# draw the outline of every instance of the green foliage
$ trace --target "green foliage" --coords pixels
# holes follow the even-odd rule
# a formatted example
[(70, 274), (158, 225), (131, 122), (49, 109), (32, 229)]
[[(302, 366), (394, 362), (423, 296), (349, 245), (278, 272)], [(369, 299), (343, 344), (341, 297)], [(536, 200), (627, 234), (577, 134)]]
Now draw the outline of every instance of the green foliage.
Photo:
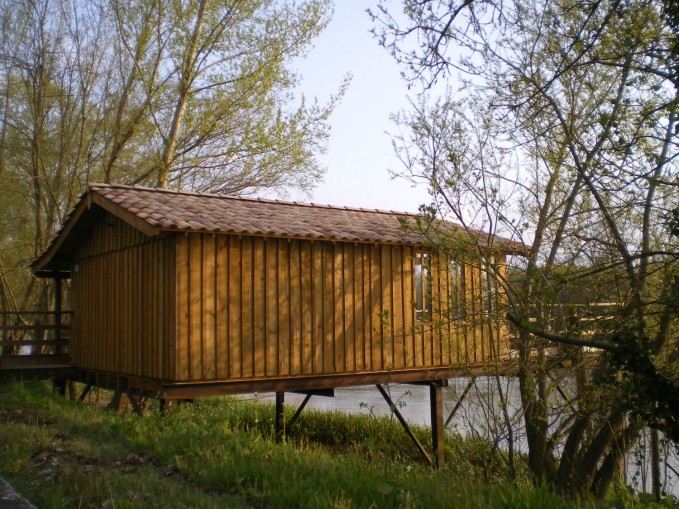
[[(445, 229), (432, 227), (442, 216), (456, 218), (470, 233), (478, 229), (522, 241), (528, 248), (526, 259), (506, 278), (495, 270), (494, 276), (505, 284), (515, 335), (525, 431), (534, 478), (566, 493), (603, 496), (615, 477), (614, 465), (645, 424), (661, 429), (676, 439), (679, 416), (677, 334), (677, 176), (677, 3), (644, 0), (585, 2), (572, 1), (482, 0), (451, 2), (404, 0), (404, 16), (392, 16), (386, 1), (372, 14), (380, 40), (406, 68), (407, 77), (427, 88), (454, 68), (464, 85), (440, 100), (423, 99), (394, 117), (401, 133), (394, 143), (408, 179), (428, 182), (433, 203), (422, 207), (419, 225), (436, 248), (446, 248), (455, 240)], [(481, 255), (493, 238), (478, 235), (480, 246), (468, 246)], [(597, 360), (597, 347), (608, 353)]]
[(651, 342), (646, 338), (640, 338), (637, 333), (631, 332), (616, 337), (619, 348), (616, 352), (605, 354), (602, 365), (607, 374), (608, 383), (615, 388), (618, 395), (615, 404), (633, 416), (642, 418), (648, 425), (664, 432), (674, 443), (679, 443), (679, 377), (676, 372), (663, 373), (654, 363), (649, 346)]
[[(448, 442), (452, 468), (436, 472), (417, 462), (394, 458), (387, 460), (394, 449), (382, 451), (369, 445), (399, 439), (397, 430), (384, 430), (389, 421), (360, 417), (311, 413), (294, 425), (298, 427), (287, 443), (275, 443), (272, 429), (273, 407), (233, 398), (199, 400), (163, 415), (153, 412), (143, 418), (133, 414), (115, 414), (102, 409), (65, 400), (50, 392), (46, 384), (18, 384), (0, 386), (0, 438), (7, 446), (0, 453), (0, 472), (42, 507), (99, 507), (105, 503), (118, 507), (222, 507), (313, 508), (330, 507), (479, 508), (550, 507), (559, 508), (596, 507), (592, 504), (568, 502), (542, 488), (509, 485), (498, 477), (496, 484), (481, 484), (474, 480), (472, 451), (481, 444), (465, 444), (458, 438)], [(320, 427), (326, 415), (325, 432)]]
[(330, 133), (327, 122), (347, 83), (338, 83), (338, 93), (323, 104), (293, 94), (300, 78), (290, 66), (294, 59), (302, 58), (332, 16), (331, 0), (309, 0), (293, 3), (263, 0), (189, 2), (148, 0), (79, 2), (0, 0), (0, 211), (0, 309), (30, 308), (37, 296), (28, 274), (20, 274), (30, 260), (44, 251), (88, 181), (151, 185), (245, 195), (263, 189), (308, 191), (319, 182), (324, 171), (318, 160)]
[(676, 207), (670, 211), (667, 215), (667, 223), (671, 233), (674, 237), (679, 237), (679, 207)]

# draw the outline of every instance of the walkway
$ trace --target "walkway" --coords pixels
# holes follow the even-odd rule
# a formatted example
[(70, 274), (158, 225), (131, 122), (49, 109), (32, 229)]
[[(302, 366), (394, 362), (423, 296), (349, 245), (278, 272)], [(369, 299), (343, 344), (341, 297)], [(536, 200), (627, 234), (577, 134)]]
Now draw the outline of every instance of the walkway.
[(0, 477), (0, 509), (36, 509), (34, 505), (33, 505), (16, 492), (12, 486)]

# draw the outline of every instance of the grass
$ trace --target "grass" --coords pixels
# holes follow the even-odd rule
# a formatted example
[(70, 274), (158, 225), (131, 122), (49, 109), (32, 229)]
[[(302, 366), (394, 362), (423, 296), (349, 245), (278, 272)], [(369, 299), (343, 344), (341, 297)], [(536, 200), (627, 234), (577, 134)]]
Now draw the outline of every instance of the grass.
[[(273, 437), (274, 406), (232, 398), (202, 399), (164, 415), (152, 411), (143, 418), (129, 413), (114, 413), (90, 404), (80, 404), (54, 395), (46, 384), (33, 382), (0, 384), (0, 454), (0, 473), (39, 507), (53, 508), (90, 507), (123, 508), (149, 507), (178, 508), (445, 508), (518, 508), (633, 507), (632, 499), (596, 505), (592, 502), (578, 504), (563, 499), (542, 488), (523, 485), (516, 487), (503, 480), (502, 456), (493, 455), (486, 444), (467, 442), (450, 435), (447, 439), (448, 466), (437, 472), (422, 464), (398, 424), (387, 418), (306, 411), (289, 431), (286, 443), (276, 443)], [(416, 428), (416, 432), (426, 444), (428, 429)]]

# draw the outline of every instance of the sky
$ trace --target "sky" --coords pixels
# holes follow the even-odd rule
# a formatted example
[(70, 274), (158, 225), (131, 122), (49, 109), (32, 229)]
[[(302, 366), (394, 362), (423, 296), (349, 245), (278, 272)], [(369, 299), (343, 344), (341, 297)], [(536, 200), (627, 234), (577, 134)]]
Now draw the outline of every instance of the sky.
[(330, 119), (331, 131), (327, 153), (318, 157), (327, 170), (324, 181), (312, 193), (311, 200), (315, 203), (399, 211), (416, 212), (419, 205), (428, 201), (425, 187), (413, 188), (411, 184), (401, 179), (392, 180), (387, 169), (401, 170), (392, 148), (390, 138), (386, 131), (393, 131), (394, 127), (389, 118), (390, 114), (408, 106), (408, 91), (397, 64), (384, 48), (380, 47), (369, 31), (372, 24), (365, 10), (368, 3), (360, 0), (336, 0), (333, 19), (316, 41), (315, 46), (297, 66), (302, 78), (301, 92), (309, 99), (316, 97), (322, 105), (332, 94), (337, 92), (344, 76), (350, 73), (353, 77), (346, 93)]

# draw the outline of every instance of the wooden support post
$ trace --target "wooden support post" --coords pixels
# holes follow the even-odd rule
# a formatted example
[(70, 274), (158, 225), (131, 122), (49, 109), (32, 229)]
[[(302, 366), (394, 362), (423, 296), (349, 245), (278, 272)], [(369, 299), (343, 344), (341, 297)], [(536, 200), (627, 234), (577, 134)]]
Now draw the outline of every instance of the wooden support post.
[(430, 385), (431, 418), (432, 440), (432, 445), (434, 453), (434, 461), (436, 468), (442, 467), (445, 463), (444, 431), (443, 412), (443, 397), (441, 384), (433, 381)]
[(276, 392), (275, 425), (276, 441), (280, 442), (283, 439), (285, 430), (284, 405), (284, 392)]
[[(54, 281), (55, 285), (55, 324), (55, 339), (60, 342), (62, 339), (62, 282), (60, 277), (55, 277)], [(61, 348), (61, 344), (57, 343), (54, 348), (54, 354), (59, 355), (62, 353)]]
[(172, 406), (176, 404), (176, 401), (171, 399), (164, 398), (160, 398), (159, 401), (159, 412), (162, 414), (169, 410)]
[(111, 400), (109, 404), (108, 404), (106, 408), (117, 412), (120, 411), (121, 403), (122, 392), (119, 390), (115, 390)]
[(304, 394), (305, 398), (298, 408), (293, 416), (286, 424), (287, 429), (290, 429), (294, 423), (298, 418), (308, 403), (312, 396), (330, 397), (334, 397), (334, 388), (329, 389), (317, 389), (305, 391), (289, 391), (298, 394)]
[(173, 398), (161, 398), (159, 401), (159, 410), (161, 414), (163, 414), (174, 409), (178, 408), (181, 401), (177, 399)]
[(653, 428), (650, 430), (651, 462), (651, 474), (652, 492), (655, 498), (659, 503), (662, 498), (662, 488), (660, 468), (660, 458), (659, 437), (658, 430)]
[(93, 385), (91, 383), (87, 383), (85, 387), (79, 397), (79, 401), (84, 401), (84, 400), (88, 394), (90, 392)]
[(67, 380), (66, 383), (68, 396), (70, 400), (74, 400), (75, 399), (76, 391), (76, 382), (73, 380)]
[(447, 427), (461, 406), (462, 403), (471, 389), (475, 382), (475, 377), (471, 377), (465, 389), (448, 417), (445, 422), (445, 427)]
[(312, 392), (306, 394), (305, 398), (298, 408), (297, 410), (291, 419), (288, 424), (288, 429), (291, 427), (300, 415), (309, 401), (312, 396)]
[(62, 379), (54, 379), (52, 380), (53, 390), (62, 396), (65, 396), (66, 392), (66, 380)]
[(143, 416), (143, 410), (139, 401), (135, 395), (133, 394), (128, 390), (129, 391), (125, 391), (125, 395), (126, 395), (129, 402), (132, 407), (133, 412), (141, 416)]

